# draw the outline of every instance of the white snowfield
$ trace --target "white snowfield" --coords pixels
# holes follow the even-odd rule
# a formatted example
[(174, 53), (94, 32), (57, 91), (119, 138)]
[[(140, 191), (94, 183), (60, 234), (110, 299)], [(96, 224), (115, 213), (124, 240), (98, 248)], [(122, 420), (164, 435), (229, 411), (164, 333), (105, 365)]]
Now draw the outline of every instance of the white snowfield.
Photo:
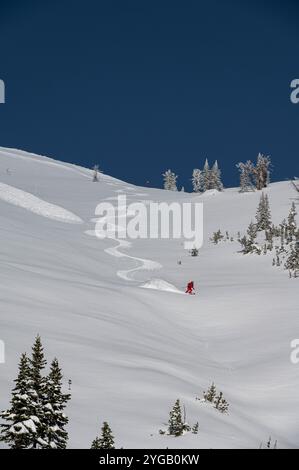
[[(0, 148), (0, 340), (5, 341), (5, 363), (0, 365), (0, 408), (5, 409), (8, 405), (20, 355), (24, 351), (29, 352), (37, 332), (41, 335), (48, 361), (57, 356), (63, 369), (65, 390), (72, 379), (72, 399), (67, 409), (69, 420), (69, 448), (88, 448), (106, 419), (115, 434), (117, 448), (256, 448), (271, 435), (280, 448), (295, 448), (299, 446), (298, 411), (299, 365), (290, 363), (291, 341), (299, 336), (299, 279), (291, 279), (282, 268), (272, 268), (272, 255), (241, 256), (238, 242), (223, 242), (216, 246), (209, 241), (212, 232), (219, 229), (235, 237), (238, 231), (244, 231), (255, 215), (260, 192), (240, 194), (237, 189), (227, 189), (221, 194), (213, 192), (204, 196), (138, 187), (101, 174), (99, 183), (92, 183), (92, 171), (19, 150)], [(96, 205), (105, 200), (117, 205), (117, 196), (125, 193), (129, 202), (173, 202), (204, 201), (204, 244), (198, 257), (192, 257), (184, 249), (182, 240), (100, 240), (94, 236)], [(298, 200), (298, 194), (291, 182), (273, 183), (267, 190), (275, 224), (287, 217), (291, 203)], [(165, 429), (170, 409), (178, 397), (185, 405), (189, 424), (199, 423), (199, 434), (188, 433), (179, 438), (159, 435), (159, 429)], [(230, 404), (228, 415), (223, 415), (198, 399), (213, 380)], [(188, 280), (195, 282), (196, 296), (183, 295)]]
[(0, 198), (1, 200), (30, 211), (38, 215), (51, 219), (58, 220), (62, 222), (69, 223), (81, 223), (83, 222), (80, 217), (65, 209), (56, 205), (49, 203), (27, 192), (6, 184), (4, 183), (0, 183)]

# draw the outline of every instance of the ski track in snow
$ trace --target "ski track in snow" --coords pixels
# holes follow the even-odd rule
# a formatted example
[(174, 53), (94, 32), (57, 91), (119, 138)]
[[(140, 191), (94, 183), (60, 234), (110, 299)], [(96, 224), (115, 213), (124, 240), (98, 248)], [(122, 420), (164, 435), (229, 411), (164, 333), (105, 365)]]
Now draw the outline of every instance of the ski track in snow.
[(119, 251), (119, 248), (127, 248), (131, 246), (131, 243), (125, 240), (115, 239), (118, 243), (116, 246), (105, 249), (104, 251), (110, 255), (116, 257), (123, 257), (127, 258), (136, 262), (137, 266), (127, 270), (118, 270), (117, 275), (121, 278), (128, 281), (134, 281), (131, 275), (137, 271), (142, 270), (154, 270), (162, 268), (162, 266), (160, 263), (150, 260), (142, 258), (135, 257)]
[(82, 219), (73, 213), (57, 205), (45, 201), (28, 192), (19, 189), (4, 183), (0, 183), (0, 200), (9, 203), (27, 210), (40, 216), (65, 223), (83, 223)]
[[(136, 262), (136, 266), (127, 270), (118, 270), (117, 275), (122, 279), (128, 281), (134, 281), (134, 278), (130, 275), (135, 272), (141, 270), (154, 270), (163, 268), (160, 263), (150, 260), (129, 255), (120, 251), (119, 252), (119, 248), (129, 248), (131, 245), (131, 243), (125, 240), (114, 238), (110, 238), (118, 243), (117, 245), (112, 247), (106, 248), (104, 251), (108, 254), (115, 257), (120, 258), (127, 258)], [(96, 237), (96, 233), (95, 230), (86, 230), (85, 234)]]
[[(122, 279), (128, 281), (134, 281), (133, 273), (143, 270), (147, 270), (151, 271), (161, 269), (162, 265), (158, 262), (143, 258), (137, 257), (132, 256), (118, 250), (121, 248), (131, 248), (132, 243), (122, 239), (116, 238), (110, 238), (118, 243), (117, 245), (112, 247), (107, 248), (103, 251), (110, 255), (117, 258), (125, 258), (135, 261), (135, 267), (125, 270), (117, 270), (117, 276)], [(151, 279), (146, 282), (139, 287), (169, 292), (178, 293), (183, 293), (174, 286), (166, 281), (159, 279)], [(96, 237), (96, 230), (86, 230), (85, 234)], [(114, 228), (115, 230), (119, 230), (119, 227), (114, 225), (113, 223), (109, 223), (110, 228)], [(92, 217), (91, 221), (96, 223), (98, 219)], [(106, 216), (106, 224), (108, 220)], [(119, 208), (121, 212), (122, 208)]]

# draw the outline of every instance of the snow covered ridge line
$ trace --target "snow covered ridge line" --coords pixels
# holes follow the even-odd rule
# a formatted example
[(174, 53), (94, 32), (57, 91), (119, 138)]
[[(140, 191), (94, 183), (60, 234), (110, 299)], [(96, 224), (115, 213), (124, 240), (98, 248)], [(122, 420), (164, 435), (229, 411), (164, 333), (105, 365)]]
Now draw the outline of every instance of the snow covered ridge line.
[(189, 202), (183, 203), (173, 202), (169, 204), (165, 202), (159, 203), (151, 201), (130, 203), (128, 206), (126, 195), (119, 195), (117, 198), (117, 207), (106, 201), (98, 204), (95, 210), (95, 215), (101, 217), (96, 220), (95, 235), (100, 239), (106, 238), (131, 239), (168, 239), (172, 238), (177, 239), (185, 238), (184, 248), (190, 250), (195, 247), (201, 249), (203, 242), (203, 202)]
[(76, 215), (69, 211), (57, 205), (49, 203), (37, 197), (30, 193), (11, 186), (4, 183), (0, 183), (0, 199), (6, 202), (30, 211), (36, 214), (50, 219), (55, 220), (66, 223), (83, 223), (82, 219)]

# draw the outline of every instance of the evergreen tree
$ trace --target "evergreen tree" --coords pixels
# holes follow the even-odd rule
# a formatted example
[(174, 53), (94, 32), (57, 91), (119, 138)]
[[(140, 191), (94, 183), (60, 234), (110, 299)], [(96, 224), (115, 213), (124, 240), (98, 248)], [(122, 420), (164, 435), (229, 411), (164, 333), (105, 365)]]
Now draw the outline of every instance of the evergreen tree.
[(214, 383), (215, 382), (213, 382), (210, 387), (207, 391), (203, 393), (203, 396), (206, 401), (213, 402), (216, 396), (216, 387)]
[(62, 449), (66, 448), (68, 438), (68, 434), (65, 428), (68, 422), (68, 417), (64, 414), (64, 410), (71, 396), (62, 392), (62, 373), (57, 360), (56, 357), (52, 362), (46, 384), (46, 393), (45, 406), (44, 404), (46, 425), (43, 438), (46, 443), (43, 447), (48, 448)]
[(216, 190), (221, 191), (223, 190), (223, 186), (221, 178), (221, 171), (219, 168), (217, 160), (216, 160), (211, 170), (210, 171), (210, 189), (218, 189)]
[(177, 186), (176, 181), (178, 177), (178, 176), (169, 169), (163, 174), (164, 182), (164, 189), (166, 190), (177, 191)]
[(193, 172), (192, 176), (192, 180), (193, 192), (197, 193), (202, 191), (203, 185), (203, 175), (200, 169), (194, 169)]
[(258, 190), (262, 190), (262, 189), (267, 187), (270, 181), (270, 168), (271, 162), (270, 157), (262, 155), (263, 154), (259, 153), (257, 158), (257, 162), (255, 167), (254, 170), (254, 175), (256, 187)]
[(101, 438), (97, 437), (92, 441), (91, 448), (92, 449), (101, 449), (100, 444), (100, 439)]
[(248, 235), (250, 241), (254, 242), (256, 238), (257, 234), (257, 229), (256, 225), (252, 222), (251, 222), (248, 227), (247, 231), (247, 235)]
[(168, 431), (169, 435), (178, 436), (182, 435), (184, 431), (185, 427), (183, 422), (180, 401), (181, 400), (177, 399), (170, 413)]
[(193, 257), (197, 257), (199, 254), (199, 249), (195, 247), (193, 247), (190, 251), (191, 256)]
[(215, 397), (214, 404), (215, 404), (215, 408), (218, 410), (222, 413), (226, 413), (228, 410), (229, 405), (227, 401), (223, 398), (223, 393), (221, 392), (219, 392), (219, 395)]
[(218, 244), (222, 239), (223, 241), (224, 236), (221, 232), (220, 228), (218, 231), (214, 232), (211, 238), (210, 239), (214, 244)]
[(292, 202), (292, 204), (288, 217), (288, 230), (292, 238), (295, 234), (297, 229), (296, 218), (297, 214), (296, 207), (294, 202)]
[(101, 437), (96, 437), (91, 446), (92, 449), (115, 449), (114, 444), (114, 437), (112, 434), (111, 428), (107, 422), (103, 422), (103, 425), (101, 429)]
[(202, 190), (205, 191), (209, 190), (211, 185), (211, 171), (209, 165), (208, 159), (206, 159), (202, 173)]
[(1, 413), (0, 416), (6, 423), (1, 425), (1, 435), (0, 440), (8, 444), (13, 449), (24, 449), (31, 448), (34, 444), (36, 437), (38, 419), (35, 414), (37, 396), (32, 387), (32, 381), (30, 371), (30, 364), (26, 354), (22, 354), (19, 365), (19, 371), (17, 379), (15, 381), (15, 386), (12, 392), (11, 406), (8, 410)]
[(35, 440), (33, 443), (33, 448), (42, 447), (45, 445), (44, 435), (46, 426), (45, 411), (44, 405), (46, 398), (46, 380), (42, 373), (44, 368), (46, 364), (46, 360), (44, 356), (43, 348), (40, 337), (38, 334), (32, 349), (32, 356), (30, 360), (30, 375), (32, 382), (32, 386), (36, 395), (36, 402), (35, 407), (33, 411), (37, 419), (37, 431), (35, 435)]
[(98, 182), (99, 180), (99, 174), (100, 172), (99, 167), (98, 165), (94, 165), (93, 170), (93, 182)]
[(197, 422), (193, 425), (192, 429), (192, 433), (194, 434), (198, 434), (199, 427), (199, 423)]
[(299, 244), (298, 241), (295, 245), (291, 247), (291, 250), (285, 264), (285, 268), (289, 270), (290, 272), (294, 274), (294, 277), (297, 277), (299, 272)]
[(240, 192), (244, 192), (253, 191), (254, 189), (253, 179), (254, 167), (253, 163), (249, 160), (247, 162), (243, 163), (241, 162), (236, 165), (240, 173)]
[(256, 224), (257, 231), (268, 230), (270, 230), (272, 225), (271, 220), (271, 215), (268, 196), (263, 193), (262, 193), (257, 211), (256, 218), (257, 223)]

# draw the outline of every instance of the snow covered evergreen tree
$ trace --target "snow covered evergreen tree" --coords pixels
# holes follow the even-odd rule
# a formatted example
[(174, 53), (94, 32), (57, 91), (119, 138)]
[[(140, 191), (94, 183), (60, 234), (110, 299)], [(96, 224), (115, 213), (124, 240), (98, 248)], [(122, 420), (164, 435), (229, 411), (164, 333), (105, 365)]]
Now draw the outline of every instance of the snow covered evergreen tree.
[(98, 165), (94, 165), (93, 170), (93, 182), (98, 182), (99, 180), (99, 174), (100, 172), (99, 167)]
[(71, 396), (62, 392), (62, 373), (57, 359), (56, 358), (52, 361), (49, 374), (46, 380), (46, 395), (44, 407), (45, 411), (45, 420), (46, 424), (43, 439), (45, 441), (44, 448), (62, 449), (66, 448), (68, 438), (68, 434), (64, 427), (68, 424), (68, 419), (64, 412), (64, 410)]
[(218, 231), (214, 232), (211, 238), (210, 239), (214, 244), (218, 244), (220, 241), (224, 239), (224, 235), (222, 234), (220, 228)]
[(222, 191), (223, 189), (223, 184), (221, 178), (221, 171), (219, 168), (217, 160), (216, 160), (211, 170), (210, 171), (210, 180), (209, 189), (217, 189), (218, 191)]
[(92, 441), (91, 448), (92, 449), (98, 449), (102, 448), (100, 446), (100, 439), (101, 438), (97, 437)]
[(46, 426), (45, 409), (44, 407), (46, 398), (46, 379), (42, 374), (43, 368), (44, 370), (46, 364), (46, 360), (44, 356), (43, 348), (40, 337), (38, 334), (32, 349), (32, 356), (30, 360), (30, 375), (32, 382), (32, 386), (36, 395), (36, 400), (35, 407), (33, 411), (34, 414), (37, 418), (37, 431), (35, 435), (35, 439), (33, 443), (33, 448), (43, 447), (46, 444), (44, 439)]
[(203, 175), (200, 169), (194, 169), (193, 172), (191, 182), (192, 180), (193, 192), (197, 193), (202, 191), (203, 185)]
[(262, 193), (257, 211), (256, 218), (257, 223), (256, 224), (257, 231), (268, 230), (270, 230), (272, 225), (271, 218), (271, 214), (268, 196), (263, 193)]
[(285, 264), (285, 268), (289, 270), (292, 274), (293, 272), (294, 277), (298, 277), (299, 273), (299, 243), (297, 242), (294, 247), (292, 245), (291, 250)]
[(255, 241), (257, 234), (257, 225), (252, 222), (248, 225), (247, 234), (250, 240), (253, 242)]
[(101, 437), (96, 437), (91, 446), (92, 449), (115, 449), (114, 442), (114, 436), (112, 435), (112, 431), (108, 423), (109, 422), (104, 422), (102, 427), (101, 430)]
[(197, 257), (199, 254), (199, 249), (197, 247), (193, 247), (190, 251), (191, 256), (193, 257)]
[(214, 381), (206, 392), (204, 390), (203, 395), (203, 396), (206, 401), (213, 402), (216, 396), (216, 387), (214, 383)]
[(166, 190), (177, 191), (177, 186), (176, 181), (178, 177), (178, 176), (169, 169), (163, 174), (164, 182), (164, 189)]
[(226, 413), (228, 410), (229, 405), (227, 401), (223, 398), (223, 393), (219, 391), (219, 395), (215, 397), (214, 404), (215, 404), (215, 408), (222, 413)]
[(197, 422), (193, 425), (192, 429), (192, 433), (194, 434), (198, 434), (199, 427), (199, 423)]
[(26, 354), (22, 354), (19, 365), (19, 371), (17, 379), (15, 381), (15, 386), (12, 392), (11, 407), (7, 410), (1, 413), (0, 416), (6, 423), (1, 424), (1, 435), (0, 440), (8, 444), (11, 449), (22, 449), (33, 448), (36, 438), (38, 419), (35, 413), (37, 405), (37, 396), (32, 387), (32, 383), (29, 359)]
[(206, 159), (202, 173), (202, 190), (205, 191), (209, 190), (211, 185), (211, 171), (209, 165), (208, 159)]
[(182, 417), (182, 413), (181, 408), (180, 401), (181, 400), (177, 399), (170, 413), (168, 429), (168, 434), (171, 435), (178, 437), (178, 436), (182, 435), (185, 429), (185, 424)]
[(240, 192), (244, 192), (253, 191), (254, 189), (253, 179), (254, 167), (253, 163), (249, 160), (244, 163), (241, 162), (236, 165), (240, 173)]
[(267, 187), (270, 181), (270, 168), (271, 162), (270, 157), (262, 155), (263, 154), (259, 153), (257, 158), (257, 162), (254, 171), (255, 184), (257, 189), (260, 190)]
[(288, 223), (287, 228), (292, 238), (295, 235), (297, 228), (296, 218), (297, 214), (296, 207), (294, 202), (292, 202), (292, 204), (288, 217)]

